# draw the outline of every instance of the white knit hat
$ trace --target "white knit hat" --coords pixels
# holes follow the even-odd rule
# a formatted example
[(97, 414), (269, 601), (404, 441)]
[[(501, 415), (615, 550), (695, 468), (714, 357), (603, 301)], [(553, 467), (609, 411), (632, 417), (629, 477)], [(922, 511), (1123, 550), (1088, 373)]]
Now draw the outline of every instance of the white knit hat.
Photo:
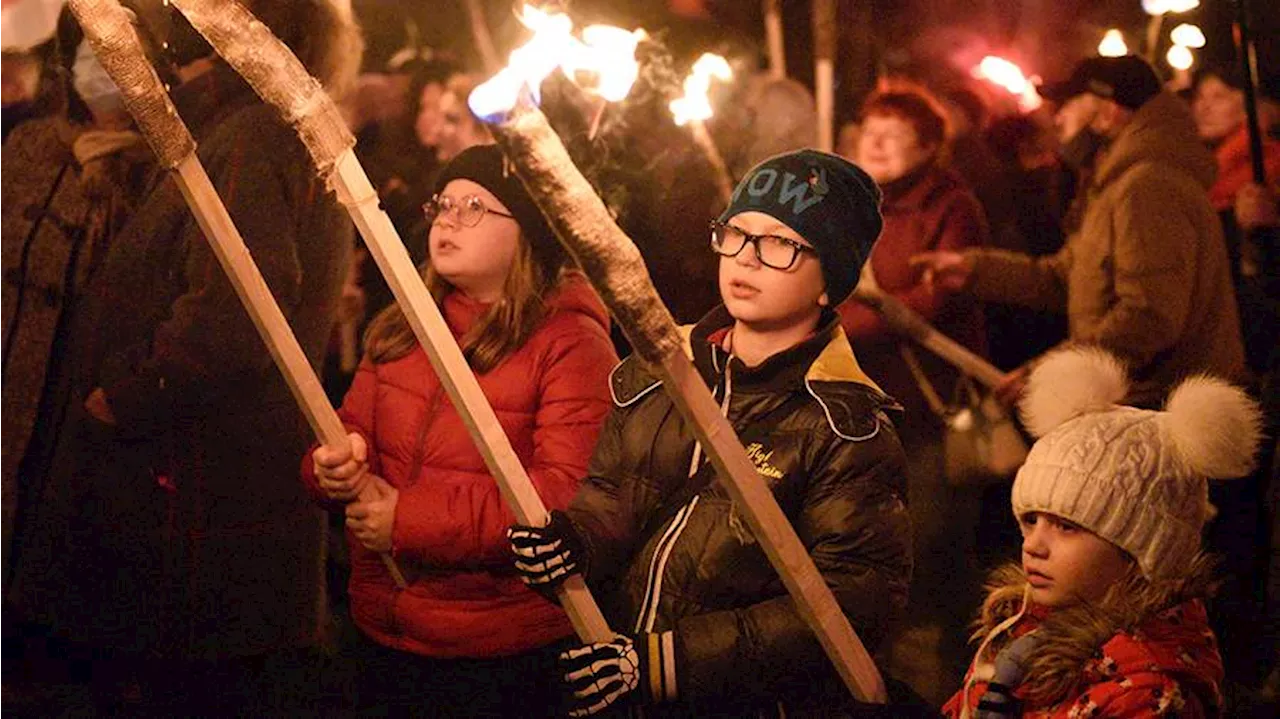
[(1128, 392), (1124, 368), (1115, 357), (1099, 349), (1073, 348), (1050, 353), (1033, 369), (1020, 408), (1025, 426), (1038, 438), (1017, 475), (1011, 496), (1015, 518), (1034, 511), (1058, 515), (1091, 531), (1134, 556), (1144, 576), (1153, 579), (1179, 577), (1199, 550), (1202, 528), (1213, 513), (1205, 479), (1242, 477), (1252, 470), (1263, 422), (1257, 404), (1240, 389), (1208, 375), (1189, 378), (1171, 392), (1163, 412), (1116, 405)]

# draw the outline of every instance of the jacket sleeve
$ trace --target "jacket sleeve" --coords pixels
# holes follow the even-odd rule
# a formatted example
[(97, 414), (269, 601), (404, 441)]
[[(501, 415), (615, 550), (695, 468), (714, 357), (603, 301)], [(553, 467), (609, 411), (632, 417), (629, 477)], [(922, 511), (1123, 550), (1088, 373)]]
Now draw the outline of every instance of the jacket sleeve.
[[(376, 368), (367, 356), (358, 368), (338, 414), (347, 432), (360, 434), (366, 441), (369, 471), (380, 475), (381, 470), (374, 426), (374, 405), (376, 396), (377, 378)], [(311, 498), (327, 509), (334, 510), (342, 507), (344, 503), (331, 501), (319, 488), (314, 469), (312, 454), (319, 445), (319, 441), (312, 445), (303, 456), (301, 462), (301, 479)]]
[(1194, 222), (1170, 199), (1179, 196), (1156, 176), (1155, 168), (1144, 168), (1132, 179), (1127, 195), (1115, 205), (1112, 217), (1114, 236), (1112, 267), (1115, 298), (1105, 314), (1073, 340), (1098, 344), (1129, 361), (1134, 368), (1143, 368), (1181, 338), (1189, 314), (1197, 266), (1196, 258), (1201, 224)]
[[(820, 451), (816, 470), (799, 514), (794, 520), (795, 529), (859, 637), (871, 652), (887, 631), (891, 616), (905, 607), (911, 570), (909, 519), (900, 489), (905, 481), (905, 457), (891, 430), (884, 427), (874, 449), (861, 443), (840, 440)], [(676, 663), (681, 696), (693, 702), (727, 696), (764, 698), (809, 681), (814, 668), (830, 661), (788, 594), (749, 607), (691, 616), (680, 620), (675, 628), (683, 651)]]
[(989, 248), (968, 250), (964, 253), (974, 261), (974, 269), (965, 289), (983, 301), (1020, 305), (1039, 310), (1064, 314), (1067, 308), (1067, 278), (1072, 262), (1072, 248), (1070, 239), (1055, 255), (1035, 257), (1021, 253)]
[[(956, 192), (951, 194), (945, 206), (941, 210), (939, 222), (935, 227), (935, 237), (927, 246), (930, 251), (948, 251), (957, 252), (988, 244), (989, 230), (981, 207), (973, 197), (966, 192)], [(892, 331), (878, 313), (863, 304), (851, 299), (838, 306), (842, 325), (851, 340), (867, 339), (888, 336)], [(955, 294), (918, 281), (891, 294), (930, 323), (935, 322), (937, 315)], [(904, 255), (897, 258), (901, 262), (907, 262), (910, 258)]]
[(1080, 716), (1114, 717), (1118, 719), (1157, 719), (1174, 716), (1190, 719), (1204, 719), (1208, 714), (1195, 693), (1186, 691), (1180, 683), (1161, 672), (1144, 672), (1125, 676), (1125, 683), (1113, 682), (1094, 686), (1084, 693), (1071, 706), (1064, 706), (1064, 710), (1080, 709)]
[[(126, 429), (162, 426), (171, 418), (187, 416), (256, 381), (273, 360), (197, 223), (189, 216), (174, 179), (169, 176), (152, 195), (149, 203), (167, 204), (184, 215), (173, 241), (185, 249), (176, 280), (183, 288), (145, 346), (125, 353), (142, 359), (136, 362), (110, 362), (100, 381), (119, 425)], [(282, 158), (251, 150), (247, 142), (205, 159), (212, 181), (282, 312), (288, 319), (301, 297), (302, 270), (296, 246), (295, 204), (282, 171)]]
[[(587, 471), (587, 464), (609, 406), (608, 373), (617, 360), (610, 341), (598, 326), (561, 334), (550, 341), (540, 361), (545, 369), (538, 373), (538, 405), (534, 421), (532, 459), (525, 470), (548, 510), (566, 508)], [(421, 481), (400, 490), (393, 532), (395, 551), (436, 567), (507, 564), (511, 556), (506, 530), (516, 519), (501, 495), (497, 481), (487, 476), (473, 481)]]

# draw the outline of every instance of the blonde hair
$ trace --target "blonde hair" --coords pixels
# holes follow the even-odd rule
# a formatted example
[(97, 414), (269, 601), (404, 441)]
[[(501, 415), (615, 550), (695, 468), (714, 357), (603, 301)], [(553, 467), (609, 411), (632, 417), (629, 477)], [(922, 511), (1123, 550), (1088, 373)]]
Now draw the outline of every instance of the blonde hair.
[[(543, 298), (559, 284), (560, 272), (549, 270), (535, 260), (531, 246), (522, 229), (519, 235), (517, 252), (504, 282), (502, 298), (485, 312), (459, 342), (469, 366), (478, 374), (485, 374), (520, 348), (531, 336), (546, 315), (546, 307)], [(364, 350), (373, 363), (387, 363), (406, 356), (419, 344), (400, 305), (394, 303), (377, 315), (367, 328), (364, 338)], [(428, 261), (422, 268), (422, 276), (429, 292), (438, 305), (455, 287), (433, 270)]]

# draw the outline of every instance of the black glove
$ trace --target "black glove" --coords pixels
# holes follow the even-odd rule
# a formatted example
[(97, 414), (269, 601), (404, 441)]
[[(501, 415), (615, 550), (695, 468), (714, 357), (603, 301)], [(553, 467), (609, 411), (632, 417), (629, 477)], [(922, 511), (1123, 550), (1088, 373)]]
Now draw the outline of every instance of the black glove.
[(550, 522), (544, 527), (513, 525), (508, 530), (507, 535), (515, 555), (515, 567), (524, 583), (534, 589), (549, 594), (572, 573), (585, 573), (586, 554), (582, 540), (571, 520), (562, 512), (554, 509), (550, 514)]
[(585, 645), (560, 653), (559, 663), (569, 702), (570, 717), (586, 717), (622, 703), (645, 704), (676, 700), (677, 695), (675, 634), (669, 631), (661, 633), (645, 633), (635, 637), (619, 634), (612, 641)]

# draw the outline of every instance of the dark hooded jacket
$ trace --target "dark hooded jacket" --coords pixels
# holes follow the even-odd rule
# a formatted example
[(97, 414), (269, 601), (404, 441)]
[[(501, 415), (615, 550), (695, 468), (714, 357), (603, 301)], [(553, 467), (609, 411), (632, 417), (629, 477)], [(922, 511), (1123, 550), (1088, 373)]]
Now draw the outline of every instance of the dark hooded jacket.
[[(657, 716), (755, 716), (758, 709), (784, 703), (791, 717), (848, 696), (820, 646), (704, 457), (692, 472), (695, 438), (659, 383), (634, 357), (621, 363), (610, 378), (615, 409), (602, 432), (587, 478), (567, 513), (587, 545), (588, 576), (615, 630), (631, 633), (675, 630), (678, 702), (645, 710)], [(721, 402), (728, 396), (727, 417), (861, 639), (872, 649), (885, 633), (891, 617), (905, 606), (911, 563), (903, 450), (887, 413), (898, 407), (861, 372), (834, 312), (825, 313), (818, 332), (800, 344), (750, 368), (721, 347), (732, 320), (721, 306), (691, 329), (689, 350), (696, 368)]]

